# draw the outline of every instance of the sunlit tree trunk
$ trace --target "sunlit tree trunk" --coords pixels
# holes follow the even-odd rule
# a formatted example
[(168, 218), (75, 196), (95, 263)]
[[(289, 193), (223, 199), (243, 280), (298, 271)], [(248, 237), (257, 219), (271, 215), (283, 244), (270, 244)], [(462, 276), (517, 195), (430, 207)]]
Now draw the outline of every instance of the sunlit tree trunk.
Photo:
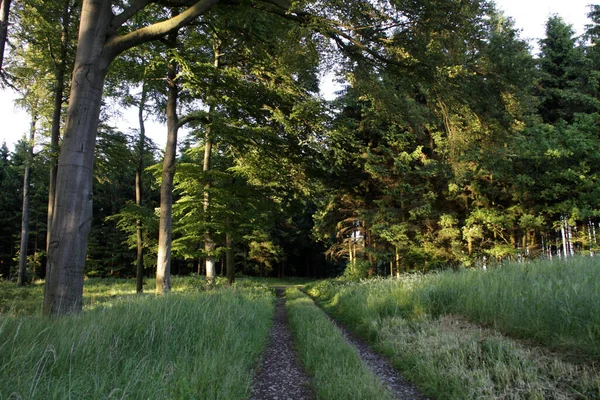
[(23, 286), (25, 283), (25, 279), (27, 264), (27, 253), (29, 237), (29, 222), (30, 188), (30, 178), (31, 166), (33, 159), (33, 150), (37, 120), (38, 118), (34, 110), (32, 117), (29, 139), (27, 149), (27, 157), (25, 162), (25, 166), (23, 182), (23, 190), (21, 235), (19, 264), (19, 268), (17, 282), (17, 286)]
[[(178, 66), (176, 62), (171, 60), (168, 66), (168, 96), (166, 109), (168, 136), (163, 164), (162, 179), (160, 193), (160, 215), (159, 228), (158, 251), (156, 275), (156, 293), (161, 294), (169, 292), (171, 288), (170, 272), (171, 262), (172, 232), (172, 212), (174, 180), (176, 156), (177, 137), (179, 126), (179, 120), (177, 114), (177, 108), (178, 88), (176, 80)], [(168, 39), (170, 47), (174, 48), (176, 44), (176, 33), (169, 35)]]
[[(204, 234), (204, 248), (206, 255), (205, 263), (206, 275), (206, 279), (209, 284), (213, 284), (215, 279), (215, 263), (214, 250), (216, 245), (213, 239), (210, 228), (207, 227)], [(212, 144), (211, 129), (210, 125), (206, 128), (205, 141), (205, 148), (203, 164), (203, 171), (205, 174), (209, 172), (211, 168), (211, 162)], [(210, 179), (206, 181), (204, 188), (203, 211), (204, 209), (205, 222), (210, 222), (210, 196), (209, 192), (211, 187)], [(212, 113), (213, 107), (212, 105), (209, 114)]]
[(93, 168), (95, 141), (99, 118), (104, 80), (110, 63), (114, 55), (105, 53), (102, 49), (111, 17), (110, 3), (103, 1), (85, 1), (82, 10), (78, 49), (74, 68), (64, 137), (59, 160), (56, 183), (56, 192), (49, 244), (44, 303), (44, 313), (59, 314), (80, 312), (82, 308), (83, 274), (89, 233), (92, 220), (92, 198)]
[[(209, 284), (213, 284), (215, 280), (215, 261), (214, 252), (216, 245), (210, 228), (207, 226), (204, 236), (204, 247), (206, 255), (206, 279)], [(213, 121), (213, 115), (215, 108), (215, 99), (211, 98), (209, 109), (209, 123), (206, 129), (205, 136), (205, 150), (203, 164), (203, 172), (207, 175), (211, 169), (211, 160), (213, 143), (211, 122)], [(210, 222), (210, 196), (211, 180), (207, 177), (204, 189), (204, 198), (203, 209), (206, 222)], [(220, 67), (220, 59), (221, 55), (220, 48), (220, 41), (216, 38), (213, 46), (214, 60), (213, 65), (216, 72)], [(213, 91), (211, 87), (211, 92)], [(213, 94), (211, 93), (212, 98)]]
[(564, 218), (562, 216), (561, 219), (561, 232), (562, 242), (563, 254), (564, 258), (568, 258), (567, 244), (567, 240), (566, 236), (565, 227), (566, 222)]

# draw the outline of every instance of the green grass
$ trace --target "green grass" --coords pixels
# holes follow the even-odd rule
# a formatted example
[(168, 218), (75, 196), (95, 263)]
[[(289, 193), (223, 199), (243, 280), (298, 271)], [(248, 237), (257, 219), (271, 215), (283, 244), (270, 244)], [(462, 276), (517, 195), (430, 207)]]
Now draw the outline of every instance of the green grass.
[[(307, 286), (310, 293), (324, 303), (330, 312), (393, 358), (404, 372), (435, 397), (446, 398), (600, 398), (600, 375), (592, 366), (600, 357), (600, 261), (593, 259), (575, 259), (568, 262), (538, 262), (529, 264), (509, 265), (486, 271), (447, 272), (430, 275), (412, 275), (399, 280), (378, 280), (350, 283), (339, 281), (326, 281)], [(496, 331), (539, 344), (559, 354), (552, 354), (503, 336)]]
[(348, 312), (341, 312), (350, 324), (360, 321), (375, 313), (380, 316), (396, 315), (411, 319), (424, 315), (439, 316), (449, 314), (458, 314), (478, 323), (489, 326), (516, 337), (533, 340), (548, 347), (590, 356), (600, 360), (600, 259), (590, 258), (579, 258), (558, 262), (541, 261), (525, 264), (514, 264), (484, 271), (479, 270), (449, 271), (436, 274), (407, 276), (399, 280), (366, 281), (356, 285), (332, 281), (309, 285), (311, 293), (325, 299), (340, 303), (339, 309), (349, 308)]
[[(0, 318), (0, 398), (57, 399), (143, 398), (162, 399), (186, 398), (227, 399), (248, 398), (253, 370), (264, 347), (272, 321), (273, 305), (271, 291), (263, 289), (232, 288), (205, 292), (201, 291), (157, 297), (153, 296), (127, 296), (105, 301), (79, 316), (51, 319), (38, 316), (18, 316), (3, 314)], [(118, 285), (112, 284), (115, 296), (122, 295)], [(107, 292), (95, 285), (99, 293)], [(34, 294), (39, 288), (29, 288)]]
[[(38, 281), (23, 287), (19, 287), (13, 282), (0, 280), (0, 315), (22, 316), (27, 315), (41, 315), (44, 287), (44, 281)], [(85, 312), (93, 309), (127, 297), (141, 297), (135, 293), (136, 283), (134, 279), (96, 278), (86, 278), (84, 282), (83, 305)], [(172, 293), (184, 293), (201, 292), (207, 289), (204, 276), (192, 275), (188, 276), (172, 276)], [(262, 290), (279, 281), (255, 278), (243, 278), (236, 281), (235, 286), (253, 289), (258, 288)], [(154, 296), (155, 281), (152, 277), (145, 280), (143, 296)], [(217, 277), (215, 288), (220, 288), (227, 285), (227, 278)], [(291, 284), (294, 280), (282, 281), (286, 284)], [(308, 281), (297, 281), (304, 283)]]
[(286, 290), (286, 304), (290, 325), (302, 363), (311, 376), (315, 391), (318, 399), (369, 399), (390, 399), (389, 394), (378, 379), (361, 361), (355, 348), (347, 343), (340, 332), (320, 309), (305, 295), (294, 288)]

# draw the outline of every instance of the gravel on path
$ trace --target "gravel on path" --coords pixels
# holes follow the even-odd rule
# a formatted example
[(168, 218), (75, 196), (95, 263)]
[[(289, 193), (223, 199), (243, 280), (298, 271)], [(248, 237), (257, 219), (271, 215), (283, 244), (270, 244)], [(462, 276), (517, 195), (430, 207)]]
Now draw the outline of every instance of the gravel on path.
[(332, 321), (344, 335), (345, 339), (357, 349), (360, 357), (363, 361), (382, 382), (396, 399), (403, 399), (427, 400), (428, 398), (422, 394), (414, 385), (408, 381), (391, 365), (389, 361), (382, 356), (371, 349), (371, 347), (344, 327), (332, 319)]
[(300, 365), (292, 346), (292, 337), (288, 326), (285, 302), (283, 295), (285, 289), (277, 287), (276, 292), (278, 297), (274, 317), (274, 323), (270, 333), (270, 339), (260, 368), (254, 379), (251, 400), (314, 400), (314, 395), (310, 392), (309, 380), (305, 372)]

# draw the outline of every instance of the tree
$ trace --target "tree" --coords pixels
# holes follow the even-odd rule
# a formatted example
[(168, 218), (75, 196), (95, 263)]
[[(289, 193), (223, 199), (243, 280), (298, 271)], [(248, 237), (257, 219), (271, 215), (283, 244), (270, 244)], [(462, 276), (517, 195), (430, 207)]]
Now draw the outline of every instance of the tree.
[(540, 97), (540, 114), (546, 123), (555, 124), (561, 119), (572, 123), (576, 113), (588, 113), (600, 111), (600, 102), (593, 95), (599, 85), (590, 85), (585, 77), (589, 74), (590, 66), (583, 47), (577, 46), (572, 27), (565, 23), (559, 16), (551, 16), (547, 22), (546, 27), (546, 37), (540, 41), (541, 52), (539, 61), (541, 74), (539, 83)]
[(124, 51), (142, 43), (156, 39), (176, 30), (213, 7), (218, 0), (203, 0), (195, 3), (177, 16), (134, 31), (123, 34), (117, 31), (133, 16), (151, 2), (147, 1), (135, 2), (114, 15), (109, 0), (85, 0), (82, 9), (78, 48), (75, 63), (63, 143), (58, 167), (56, 196), (48, 252), (48, 266), (44, 300), (44, 313), (49, 314), (67, 314), (82, 311), (83, 270), (92, 215), (92, 178), (95, 138), (98, 125), (103, 85), (108, 68), (115, 57)]
[[(151, 0), (139, 0), (123, 7), (106, 0), (84, 0), (80, 22), (79, 41), (73, 76), (63, 144), (59, 161), (56, 198), (48, 256), (48, 269), (43, 312), (53, 314), (80, 312), (83, 286), (82, 274), (92, 210), (92, 175), (94, 144), (98, 123), (104, 81), (110, 64), (122, 52), (143, 43), (161, 38), (190, 23), (219, 4), (238, 8), (253, 7), (311, 27), (316, 31), (333, 38), (339, 47), (353, 53), (362, 52), (374, 60), (388, 59), (379, 53), (389, 20), (385, 7), (365, 0), (341, 4), (336, 1), (325, 1), (319, 8), (295, 9), (290, 7), (295, 3), (285, 0), (259, 0), (237, 3), (215, 0), (188, 1), (182, 0), (159, 2), (167, 7), (187, 7), (176, 16), (133, 30), (129, 29), (128, 21), (151, 4)], [(375, 26), (375, 29), (361, 29), (365, 26)]]
[(33, 111), (29, 137), (27, 144), (27, 158), (25, 161), (25, 168), (24, 173), (22, 198), (23, 196), (22, 210), (21, 237), (19, 263), (17, 285), (21, 286), (25, 286), (26, 277), (25, 277), (27, 265), (27, 253), (29, 238), (30, 196), (30, 189), (31, 179), (30, 175), (31, 171), (31, 166), (33, 159), (33, 151), (37, 120), (38, 118), (35, 110)]

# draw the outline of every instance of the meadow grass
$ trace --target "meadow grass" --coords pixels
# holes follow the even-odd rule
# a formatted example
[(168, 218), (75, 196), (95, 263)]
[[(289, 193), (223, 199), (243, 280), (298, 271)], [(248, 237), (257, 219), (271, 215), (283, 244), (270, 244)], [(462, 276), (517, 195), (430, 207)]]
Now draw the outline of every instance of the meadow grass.
[[(129, 297), (153, 296), (155, 288), (155, 278), (149, 278), (145, 279), (143, 294), (136, 294), (136, 279), (110, 278), (86, 278), (84, 282), (83, 303), (83, 309), (86, 311), (109, 304), (117, 300)], [(22, 316), (27, 315), (41, 315), (44, 290), (44, 280), (39, 280), (23, 287), (18, 287), (15, 282), (0, 280), (0, 315)], [(208, 289), (204, 276), (194, 275), (187, 276), (172, 276), (172, 293), (189, 293), (202, 292)], [(234, 286), (240, 288), (246, 288), (250, 290), (264, 290), (271, 286), (275, 285), (277, 281), (257, 278), (243, 278), (237, 280)], [(217, 277), (215, 285), (210, 289), (227, 287), (227, 278)], [(295, 280), (283, 281), (287, 285)], [(307, 281), (298, 280), (305, 284)]]
[(78, 316), (55, 318), (46, 318), (39, 316), (13, 316), (5, 314), (0, 316), (0, 398), (56, 399), (141, 398), (163, 399), (184, 398), (239, 399), (248, 398), (254, 368), (265, 345), (272, 322), (273, 298), (271, 291), (263, 289), (232, 288), (205, 292), (201, 291), (163, 296), (123, 296), (89, 310)]
[(355, 324), (375, 314), (382, 317), (395, 315), (410, 319), (418, 318), (422, 315), (438, 316), (452, 314), (462, 315), (470, 320), (496, 329), (519, 338), (530, 339), (548, 347), (600, 359), (600, 259), (590, 258), (576, 258), (565, 261), (540, 261), (523, 264), (511, 264), (485, 271), (479, 270), (447, 271), (426, 275), (411, 275), (398, 280), (373, 280), (355, 284), (337, 281), (327, 281), (317, 284), (307, 285), (311, 294), (336, 303), (346, 322)]
[(291, 288), (286, 291), (286, 304), (290, 325), (301, 361), (311, 376), (314, 389), (318, 399), (328, 400), (349, 399), (391, 399), (390, 395), (380, 381), (365, 365), (360, 359), (355, 348), (346, 342), (340, 331), (333, 324), (325, 314), (314, 304), (312, 300), (295, 288)]
[[(399, 280), (374, 280), (355, 283), (328, 281), (307, 285), (308, 292), (319, 299), (330, 312), (394, 359), (399, 367), (431, 395), (442, 398), (600, 398), (600, 376), (596, 368), (599, 355), (600, 299), (600, 263), (594, 259), (573, 259), (566, 262), (540, 262), (504, 266), (486, 271), (466, 271), (407, 276)], [(559, 357), (501, 335), (494, 329), (512, 336), (529, 340), (558, 352)], [(565, 354), (576, 364), (565, 362)]]

